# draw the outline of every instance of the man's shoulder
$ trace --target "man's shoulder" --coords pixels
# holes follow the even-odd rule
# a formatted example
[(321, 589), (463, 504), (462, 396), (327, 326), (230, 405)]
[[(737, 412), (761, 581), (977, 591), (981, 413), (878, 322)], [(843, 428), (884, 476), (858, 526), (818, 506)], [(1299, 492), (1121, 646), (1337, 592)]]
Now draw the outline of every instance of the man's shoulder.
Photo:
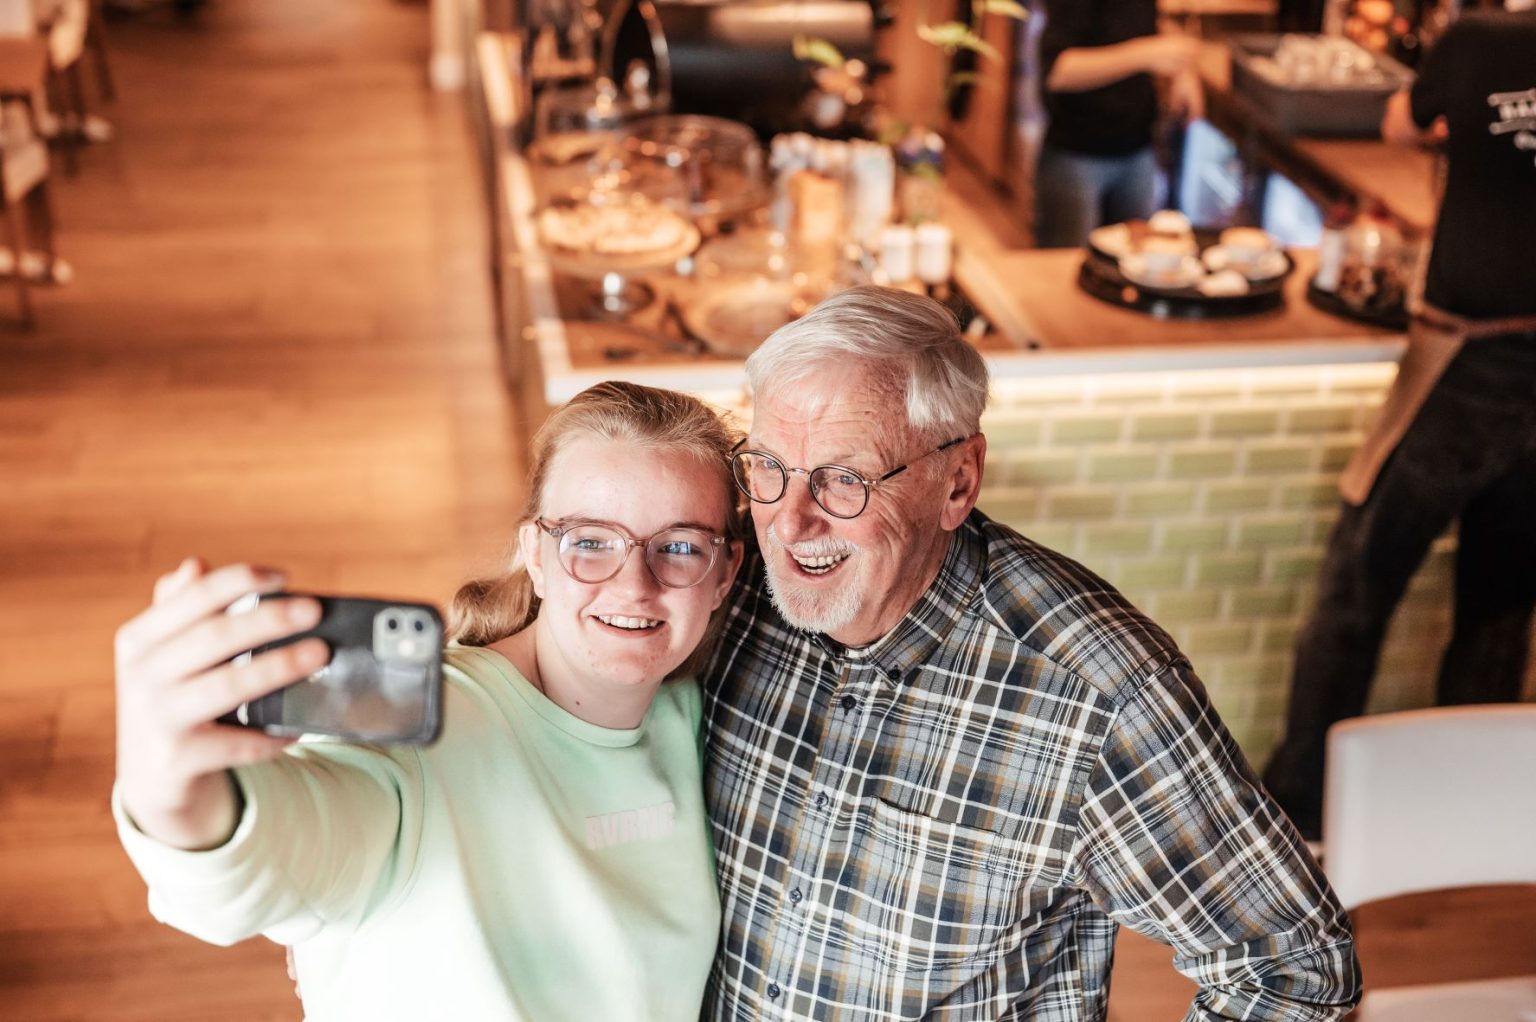
[(973, 608), (1013, 641), (1077, 675), (1118, 702), (1127, 686), (1145, 675), (1150, 666), (1179, 655), (1175, 641), (1113, 585), (1081, 563), (1039, 543), (1008, 526), (991, 520), (978, 511), (965, 524), (979, 535), (985, 555)]

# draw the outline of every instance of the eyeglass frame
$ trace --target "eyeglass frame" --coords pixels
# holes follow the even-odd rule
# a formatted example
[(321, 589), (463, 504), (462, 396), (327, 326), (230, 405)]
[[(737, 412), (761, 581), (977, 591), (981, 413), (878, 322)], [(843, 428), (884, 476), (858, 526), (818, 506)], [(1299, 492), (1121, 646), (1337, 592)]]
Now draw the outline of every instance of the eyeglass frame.
[[(869, 505), (871, 496), (883, 484), (906, 471), (919, 461), (950, 449), (978, 435), (970, 434), (949, 440), (874, 479), (870, 479), (856, 469), (836, 464), (827, 464), (806, 468), (786, 466), (776, 455), (752, 448), (743, 449), (749, 438), (744, 438), (733, 447), (728, 459), (732, 466), (731, 477), (737, 488), (753, 503), (772, 504), (779, 502), (787, 494), (790, 475), (797, 474), (804, 476), (812, 499), (816, 506), (829, 515), (842, 520), (852, 520), (862, 515)], [(863, 488), (865, 497), (858, 511), (845, 516), (825, 506), (811, 483), (811, 475), (822, 470), (832, 470), (853, 476)], [(735, 469), (738, 456), (750, 453), (777, 462), (784, 482), (779, 495), (770, 500), (757, 498), (743, 485)]]
[[(557, 561), (569, 578), (582, 584), (595, 585), (609, 581), (622, 572), (635, 548), (646, 549), (652, 540), (669, 532), (686, 530), (708, 534), (710, 542), (709, 546), (710, 560), (699, 580), (684, 586), (673, 585), (662, 579), (646, 557), (642, 558), (647, 571), (656, 583), (666, 588), (679, 591), (694, 588), (706, 581), (710, 572), (718, 561), (719, 551), (730, 541), (727, 536), (692, 526), (676, 525), (662, 529), (643, 539), (637, 539), (625, 528), (615, 523), (592, 519), (564, 519), (551, 521), (539, 517), (531, 520), (544, 534), (557, 541)], [(588, 580), (577, 577), (560, 556), (558, 544), (561, 538), (573, 529), (582, 526), (593, 526), (610, 530), (618, 534), (625, 544), (624, 554), (612, 573), (600, 579)]]

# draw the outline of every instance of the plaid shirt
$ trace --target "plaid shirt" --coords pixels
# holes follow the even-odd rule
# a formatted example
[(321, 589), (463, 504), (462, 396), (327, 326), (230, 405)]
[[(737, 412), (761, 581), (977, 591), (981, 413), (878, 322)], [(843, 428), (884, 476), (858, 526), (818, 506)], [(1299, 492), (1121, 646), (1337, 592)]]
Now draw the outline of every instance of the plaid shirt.
[(1172, 945), (1177, 968), (1201, 985), (1190, 1019), (1335, 1019), (1359, 999), (1359, 977), (1348, 920), (1290, 825), (1260, 788), (1185, 659), (1167, 635), (1088, 570), (975, 513), (958, 530), (935, 582), (896, 628), (868, 648), (850, 649), (786, 625), (773, 609), (755, 557), (736, 587), (723, 641), (706, 678), (706, 776), (723, 902), (723, 937), (704, 1012), (713, 1018), (1032, 1020), (1066, 1022), (1104, 1019), (1117, 923)]

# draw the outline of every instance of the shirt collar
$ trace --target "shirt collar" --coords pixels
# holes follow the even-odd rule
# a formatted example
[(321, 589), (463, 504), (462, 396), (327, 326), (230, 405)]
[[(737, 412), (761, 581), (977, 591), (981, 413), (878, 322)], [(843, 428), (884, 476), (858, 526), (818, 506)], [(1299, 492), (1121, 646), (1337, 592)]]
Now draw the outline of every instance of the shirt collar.
[(874, 666), (884, 678), (895, 684), (903, 680), (910, 670), (926, 661), (943, 638), (952, 632), (959, 617), (964, 614), (976, 598), (985, 562), (985, 544), (979, 531), (968, 518), (952, 535), (946, 555), (934, 580), (904, 617), (886, 634), (868, 645), (849, 648), (820, 633), (811, 634), (813, 641), (829, 656), (841, 661)]

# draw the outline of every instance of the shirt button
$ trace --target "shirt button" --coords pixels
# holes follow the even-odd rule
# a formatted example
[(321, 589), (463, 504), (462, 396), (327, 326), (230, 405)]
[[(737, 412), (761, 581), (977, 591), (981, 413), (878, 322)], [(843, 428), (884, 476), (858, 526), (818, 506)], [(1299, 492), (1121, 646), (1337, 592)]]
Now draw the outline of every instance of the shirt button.
[(781, 990), (779, 986), (775, 983), (770, 983), (766, 991), (768, 998), (772, 1000), (776, 1000), (780, 996)]
[(841, 705), (844, 710), (851, 712), (857, 707), (857, 700), (852, 694), (843, 696), (841, 701)]
[(818, 792), (816, 795), (814, 801), (817, 809), (824, 808), (830, 800), (825, 792)]
[(798, 904), (802, 899), (802, 892), (798, 887), (789, 891), (789, 899), (792, 904)]

